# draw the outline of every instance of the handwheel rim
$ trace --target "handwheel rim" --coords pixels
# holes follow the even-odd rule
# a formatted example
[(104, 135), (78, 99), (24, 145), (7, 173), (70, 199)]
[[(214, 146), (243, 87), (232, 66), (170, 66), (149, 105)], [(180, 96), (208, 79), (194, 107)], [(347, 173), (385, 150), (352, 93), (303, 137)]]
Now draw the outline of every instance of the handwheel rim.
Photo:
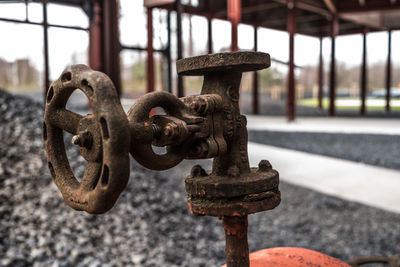
[[(103, 213), (112, 208), (119, 196), (126, 186), (129, 178), (129, 146), (130, 138), (128, 122), (119, 100), (116, 90), (110, 79), (103, 73), (97, 72), (84, 65), (75, 65), (66, 69), (57, 81), (52, 84), (46, 97), (46, 106), (43, 131), (49, 168), (53, 179), (68, 205), (77, 210), (83, 210), (93, 214)], [(83, 91), (88, 98), (91, 105), (94, 119), (98, 122), (98, 130), (101, 136), (101, 154), (99, 158), (88, 162), (88, 166), (81, 183), (77, 180), (70, 167), (63, 140), (63, 129), (77, 135), (80, 123), (84, 117), (78, 115), (65, 109), (66, 104), (72, 92), (77, 89)]]
[[(149, 116), (150, 112), (153, 108), (160, 107), (164, 109), (168, 115), (171, 115), (178, 118), (182, 118), (182, 113), (186, 106), (175, 96), (166, 92), (152, 92), (154, 93), (149, 93), (139, 98), (129, 110), (127, 114), (129, 122), (133, 124), (137, 123), (150, 126), (150, 120)], [(151, 142), (145, 143), (140, 140), (136, 140), (134, 135), (131, 138), (131, 143), (130, 152), (134, 159), (146, 168), (153, 170), (167, 170), (177, 165), (184, 159), (184, 155), (177, 146), (167, 146), (167, 150), (166, 154), (157, 154), (153, 151)]]

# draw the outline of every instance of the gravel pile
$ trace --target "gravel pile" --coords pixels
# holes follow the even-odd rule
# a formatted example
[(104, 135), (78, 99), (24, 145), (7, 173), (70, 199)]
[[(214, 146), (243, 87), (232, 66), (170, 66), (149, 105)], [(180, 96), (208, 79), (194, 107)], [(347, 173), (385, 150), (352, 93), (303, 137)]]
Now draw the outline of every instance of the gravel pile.
[[(114, 208), (105, 215), (95, 216), (73, 210), (66, 205), (48, 173), (41, 136), (42, 106), (22, 97), (15, 97), (0, 90), (0, 266), (218, 266), (224, 262), (224, 233), (220, 222), (217, 218), (193, 216), (187, 209), (183, 179), (194, 162), (184, 162), (172, 170), (161, 172), (148, 171), (132, 161), (130, 183)], [(249, 245), (251, 251), (274, 246), (297, 246), (315, 249), (346, 261), (353, 256), (376, 254), (393, 255), (398, 253), (400, 226), (400, 215), (327, 196), (305, 189), (281, 183), (283, 202), (275, 210), (249, 216)], [(70, 144), (70, 136), (66, 136), (66, 145), (71, 164), (76, 176), (82, 176), (85, 168), (84, 161), (79, 155), (77, 149)], [(203, 167), (210, 168), (210, 161), (202, 161)]]
[(249, 131), (249, 140), (254, 142), (317, 154), (349, 160), (389, 168), (400, 170), (400, 135), (357, 134), (351, 134), (304, 132), (290, 132), (268, 131)]

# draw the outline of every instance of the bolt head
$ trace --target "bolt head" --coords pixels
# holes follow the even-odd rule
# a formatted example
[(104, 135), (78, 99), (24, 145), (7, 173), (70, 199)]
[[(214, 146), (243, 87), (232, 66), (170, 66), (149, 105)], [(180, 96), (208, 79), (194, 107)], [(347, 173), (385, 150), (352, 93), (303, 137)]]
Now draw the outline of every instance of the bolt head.
[(178, 136), (179, 132), (179, 130), (178, 125), (177, 125), (174, 123), (169, 123), (165, 126), (164, 131), (164, 135), (170, 138), (176, 138)]
[(204, 100), (195, 100), (190, 104), (190, 108), (196, 112), (199, 113), (204, 113), (206, 108), (206, 102), (205, 104)]
[(207, 172), (199, 165), (194, 165), (196, 166), (193, 166), (191, 170), (190, 177), (194, 178), (197, 177), (204, 177), (208, 176)]
[(86, 131), (82, 131), (84, 132), (81, 132), (77, 135), (73, 136), (71, 142), (73, 143), (71, 144), (77, 145), (81, 147), (86, 147), (84, 148), (90, 149), (92, 145), (93, 141), (93, 138), (90, 132)]
[(259, 163), (258, 168), (259, 166), (259, 171), (264, 172), (266, 172), (272, 170), (272, 166), (268, 160), (261, 160)]
[(172, 136), (173, 130), (171, 126), (167, 125), (164, 129), (164, 135), (168, 137)]
[(76, 135), (72, 137), (72, 142), (71, 140), (72, 144), (76, 145), (80, 145), (81, 143), (81, 137), (78, 135)]

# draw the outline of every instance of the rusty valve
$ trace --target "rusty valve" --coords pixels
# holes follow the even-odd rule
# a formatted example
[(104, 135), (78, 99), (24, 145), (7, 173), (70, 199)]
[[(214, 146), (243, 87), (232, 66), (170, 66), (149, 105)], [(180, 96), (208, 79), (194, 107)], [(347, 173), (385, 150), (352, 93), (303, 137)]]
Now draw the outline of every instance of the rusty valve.
[[(121, 106), (115, 88), (107, 76), (82, 65), (73, 66), (64, 71), (60, 78), (53, 83), (47, 94), (43, 131), (50, 171), (54, 180), (66, 201), (71, 207), (91, 213), (103, 213), (111, 208), (126, 185), (129, 175), (129, 152), (142, 166), (155, 170), (165, 170), (173, 167), (184, 159), (197, 159), (214, 158), (212, 171), (207, 172), (197, 165), (185, 180), (189, 207), (194, 214), (222, 217), (226, 235), (226, 253), (228, 266), (249, 266), (247, 238), (247, 214), (273, 209), (280, 203), (279, 175), (267, 161), (261, 161), (258, 168), (250, 168), (248, 160), (246, 118), (239, 112), (239, 90), (242, 73), (248, 71), (254, 71), (269, 67), (270, 59), (268, 54), (257, 52), (236, 52), (215, 54), (177, 60), (177, 72), (181, 75), (204, 75), (204, 82), (200, 95), (178, 98), (171, 94), (164, 92), (149, 93), (138, 99), (125, 115)], [(71, 170), (65, 151), (63, 140), (63, 130), (73, 134), (72, 143), (79, 146), (81, 154), (89, 163), (82, 182), (78, 182)], [(88, 98), (94, 114), (82, 116), (65, 109), (67, 100), (75, 89), (81, 89)], [(150, 116), (152, 108), (162, 108), (166, 114)], [(153, 146), (166, 147), (166, 154), (158, 154), (153, 150)]]
[[(43, 138), (45, 143), (49, 168), (54, 181), (60, 190), (67, 204), (77, 210), (82, 210), (92, 213), (102, 213), (112, 208), (118, 197), (127, 184), (129, 176), (129, 150), (130, 137), (127, 119), (121, 105), (117, 94), (111, 81), (105, 74), (94, 71), (83, 65), (75, 65), (65, 70), (59, 79), (52, 84), (48, 91), (46, 99), (46, 107), (43, 126)], [(81, 154), (89, 162), (81, 184), (75, 177), (70, 167), (64, 146), (63, 130), (73, 134), (72, 143), (79, 146)], [(86, 94), (93, 109), (93, 114), (83, 116), (65, 109), (69, 97), (75, 89), (80, 89)]]
[[(46, 147), (49, 168), (52, 176), (68, 205), (78, 210), (82, 210), (92, 213), (103, 213), (112, 208), (118, 197), (125, 187), (129, 177), (129, 152), (141, 165), (154, 170), (165, 170), (173, 167), (186, 158), (210, 158), (226, 152), (226, 143), (222, 135), (222, 129), (217, 130), (215, 123), (219, 123), (221, 114), (221, 97), (216, 94), (188, 97), (180, 99), (171, 94), (164, 92), (155, 92), (139, 98), (126, 115), (123, 110), (114, 86), (111, 81), (105, 74), (94, 71), (83, 65), (75, 65), (65, 70), (57, 81), (53, 83), (49, 89), (46, 99), (46, 107), (43, 126), (43, 136)], [(63, 141), (63, 129), (73, 135), (71, 142), (79, 147), (82, 155), (88, 162), (88, 167), (80, 184), (70, 168)], [(89, 100), (93, 113), (85, 116), (69, 111), (65, 107), (70, 96), (76, 88), (82, 90)], [(166, 115), (149, 116), (150, 111), (158, 106), (164, 109)], [(167, 146), (167, 154), (159, 155), (153, 151), (152, 145), (161, 147)], [(190, 105), (194, 102), (202, 103), (206, 107), (199, 112)]]

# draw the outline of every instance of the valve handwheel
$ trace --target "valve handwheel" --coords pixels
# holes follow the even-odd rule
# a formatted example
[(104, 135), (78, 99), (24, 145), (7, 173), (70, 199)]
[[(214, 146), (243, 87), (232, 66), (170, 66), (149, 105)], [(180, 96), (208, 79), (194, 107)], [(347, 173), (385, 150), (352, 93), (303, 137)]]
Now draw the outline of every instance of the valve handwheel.
[[(139, 98), (130, 109), (127, 114), (132, 133), (130, 154), (143, 166), (153, 170), (164, 170), (172, 168), (181, 162), (184, 158), (183, 154), (180, 146), (166, 146), (167, 153), (162, 155), (154, 153), (152, 146), (153, 137), (157, 134), (157, 129), (152, 128), (154, 119), (149, 116), (152, 109), (159, 107), (163, 108), (167, 114), (179, 119), (181, 119), (185, 110), (185, 105), (175, 96), (169, 93), (163, 92), (155, 92), (153, 93), (149, 93)], [(146, 138), (141, 138), (142, 133)], [(144, 133), (150, 133), (146, 135)]]
[[(115, 88), (112, 82), (105, 74), (94, 71), (84, 65), (74, 65), (63, 72), (59, 79), (52, 84), (47, 93), (43, 129), (43, 138), (45, 142), (48, 164), (53, 179), (68, 205), (75, 209), (95, 214), (103, 213), (111, 209), (121, 193), (126, 186), (129, 178), (129, 156), (130, 136), (128, 120), (121, 105)], [(81, 154), (88, 162), (81, 184), (75, 177), (70, 167), (65, 149), (63, 137), (63, 130), (73, 134), (72, 143), (79, 146)], [(81, 89), (88, 98), (93, 114), (82, 116), (66, 109), (66, 103), (75, 89)]]

